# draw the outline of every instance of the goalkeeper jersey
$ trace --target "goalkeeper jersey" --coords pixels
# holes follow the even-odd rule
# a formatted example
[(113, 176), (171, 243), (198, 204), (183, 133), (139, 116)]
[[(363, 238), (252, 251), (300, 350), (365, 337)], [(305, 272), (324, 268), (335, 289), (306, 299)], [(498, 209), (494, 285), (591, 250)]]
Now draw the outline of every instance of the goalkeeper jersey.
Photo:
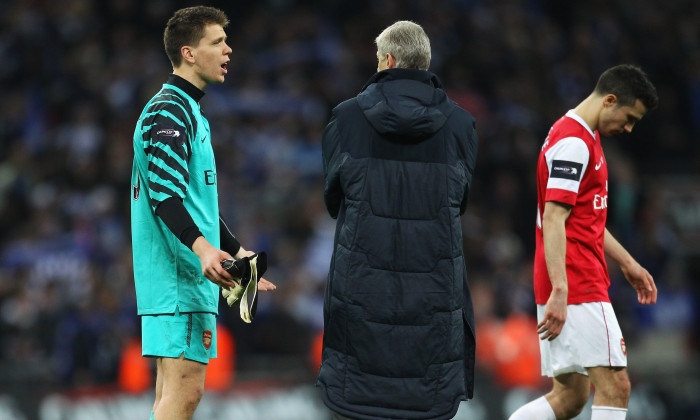
[(175, 236), (155, 212), (159, 204), (170, 197), (179, 198), (204, 237), (215, 247), (220, 247), (218, 199), (216, 171), (208, 121), (200, 110), (199, 101), (205, 93), (182, 78), (171, 74), (167, 82), (145, 107), (136, 126), (133, 139), (134, 157), (132, 172), (132, 189), (131, 214), (134, 275), (139, 315), (174, 313), (177, 307), (182, 312), (205, 312), (218, 313), (218, 287), (202, 275), (200, 259)]

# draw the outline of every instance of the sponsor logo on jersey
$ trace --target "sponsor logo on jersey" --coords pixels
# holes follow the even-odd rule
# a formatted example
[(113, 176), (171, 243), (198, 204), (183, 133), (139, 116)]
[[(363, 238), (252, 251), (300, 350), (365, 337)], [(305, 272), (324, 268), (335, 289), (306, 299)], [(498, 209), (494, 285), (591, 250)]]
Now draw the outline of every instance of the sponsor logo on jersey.
[(212, 170), (206, 170), (204, 171), (205, 183), (207, 185), (216, 185), (217, 177), (217, 173)]
[(626, 349), (626, 346), (624, 338), (621, 338), (620, 343), (621, 348), (623, 355), (627, 356), (626, 355), (627, 353)]
[(595, 210), (600, 210), (604, 209), (608, 207), (608, 195), (603, 195), (595, 194), (593, 202), (593, 206)]
[(202, 338), (203, 344), (206, 349), (209, 350), (211, 346), (212, 342), (212, 331), (206, 329), (203, 333)]
[(550, 178), (560, 178), (578, 181), (580, 180), (583, 165), (580, 163), (568, 161), (558, 160), (554, 160), (552, 163), (552, 168), (550, 174)]
[(156, 132), (156, 135), (161, 135), (171, 137), (179, 137), (181, 133), (177, 130), (171, 129), (161, 129)]

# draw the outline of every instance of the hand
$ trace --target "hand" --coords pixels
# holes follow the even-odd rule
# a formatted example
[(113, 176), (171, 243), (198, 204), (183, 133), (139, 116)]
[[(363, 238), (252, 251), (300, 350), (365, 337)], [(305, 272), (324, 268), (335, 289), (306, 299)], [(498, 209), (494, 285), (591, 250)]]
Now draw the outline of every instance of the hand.
[(223, 269), (221, 265), (221, 261), (232, 258), (230, 254), (224, 251), (218, 249), (213, 246), (202, 236), (199, 236), (193, 244), (192, 249), (199, 258), (201, 263), (202, 273), (207, 279), (225, 289), (233, 289), (235, 285), (230, 274)]
[(622, 271), (626, 279), (634, 288), (637, 292), (638, 296), (638, 302), (642, 304), (655, 304), (657, 300), (657, 290), (653, 278), (648, 271), (635, 261), (627, 267), (622, 267)]
[(276, 285), (271, 282), (270, 282), (263, 278), (260, 278), (259, 282), (258, 283), (258, 290), (261, 291), (271, 291), (276, 289)]
[[(261, 277), (258, 283), (258, 291), (272, 291), (276, 289), (276, 285), (266, 279)], [(242, 258), (246, 256), (250, 257), (256, 254), (252, 251), (245, 250), (242, 246), (236, 255), (236, 259)]]
[(545, 308), (545, 313), (543, 319), (537, 326), (537, 332), (541, 340), (548, 339), (550, 342), (559, 336), (565, 323), (567, 314), (567, 298), (568, 292), (553, 290), (549, 298)]

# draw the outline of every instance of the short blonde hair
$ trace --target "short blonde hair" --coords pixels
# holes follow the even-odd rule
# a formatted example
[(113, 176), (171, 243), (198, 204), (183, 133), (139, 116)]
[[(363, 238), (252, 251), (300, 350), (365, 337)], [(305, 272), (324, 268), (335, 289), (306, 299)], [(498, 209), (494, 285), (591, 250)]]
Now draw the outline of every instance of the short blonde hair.
[(431, 59), (431, 53), (430, 42), (425, 32), (421, 26), (411, 21), (398, 21), (383, 30), (375, 40), (379, 57), (383, 57), (388, 53), (393, 56), (396, 61), (396, 68), (413, 68), (423, 70), (428, 70)]

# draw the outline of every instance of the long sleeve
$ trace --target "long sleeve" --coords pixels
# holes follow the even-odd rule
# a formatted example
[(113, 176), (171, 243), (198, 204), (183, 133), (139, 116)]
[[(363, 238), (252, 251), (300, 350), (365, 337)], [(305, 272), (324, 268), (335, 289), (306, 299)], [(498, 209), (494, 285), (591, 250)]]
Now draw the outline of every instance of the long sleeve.
[(340, 170), (339, 135), (335, 115), (331, 119), (324, 132), (322, 142), (323, 159), (324, 181), (324, 198), (327, 209), (332, 218), (337, 218), (343, 196), (342, 189), (340, 183)]
[(230, 229), (223, 216), (219, 213), (220, 237), (221, 244), (220, 248), (225, 251), (234, 256), (238, 253), (241, 247), (240, 243), (235, 235)]
[(173, 234), (186, 246), (191, 249), (194, 242), (199, 236), (203, 236), (196, 224), (180, 199), (176, 197), (169, 197), (160, 203), (156, 209), (156, 215), (160, 217)]

